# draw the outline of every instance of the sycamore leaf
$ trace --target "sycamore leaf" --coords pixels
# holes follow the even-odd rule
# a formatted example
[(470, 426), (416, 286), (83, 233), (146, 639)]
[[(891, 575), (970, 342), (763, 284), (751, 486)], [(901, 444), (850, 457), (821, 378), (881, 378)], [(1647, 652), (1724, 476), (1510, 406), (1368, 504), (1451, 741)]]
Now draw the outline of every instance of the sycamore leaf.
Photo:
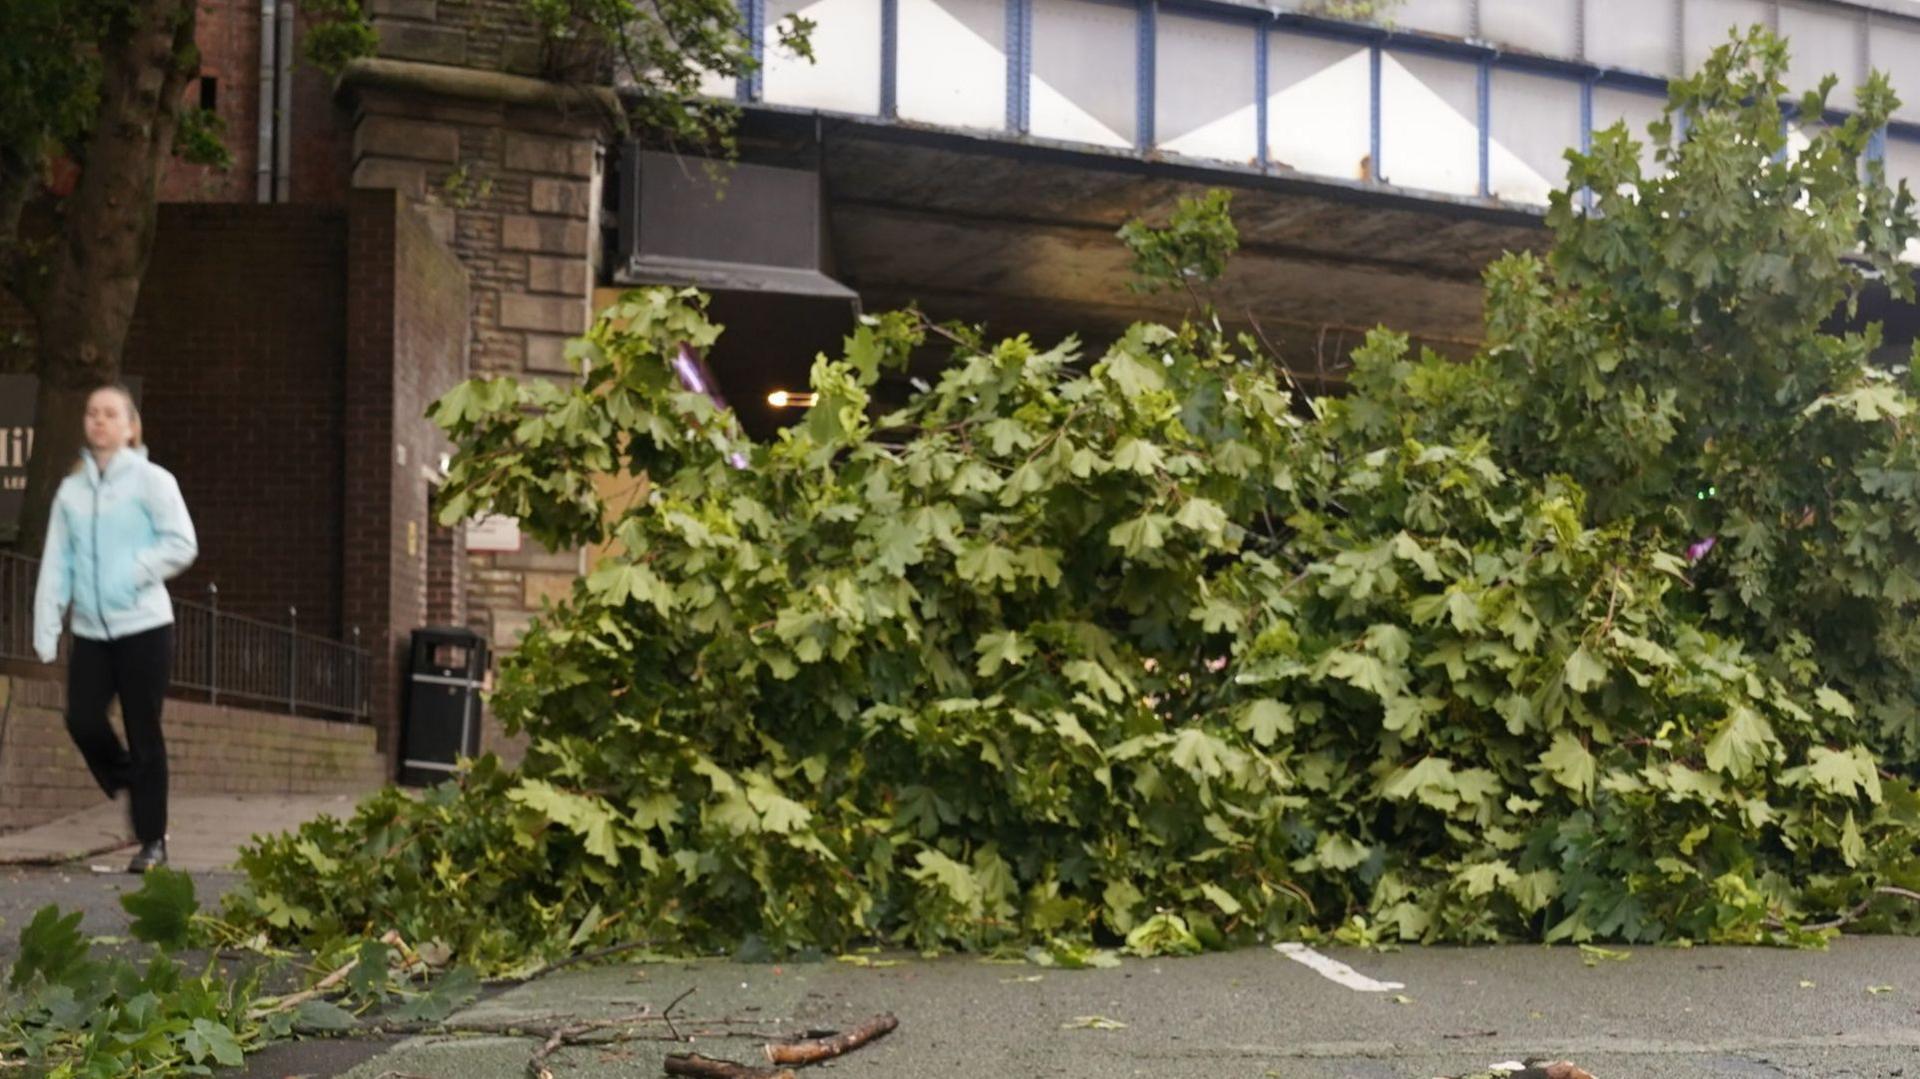
[(1002, 666), (1020, 667), (1034, 652), (1033, 645), (1013, 629), (983, 635), (976, 643), (975, 650), (979, 657), (975, 672), (982, 677), (990, 677)]
[(1865, 843), (1853, 813), (1850, 809), (1846, 816), (1839, 842), (1839, 848), (1846, 864), (1850, 867), (1857, 867), (1866, 857), (1867, 853)]
[(120, 897), (120, 904), (133, 918), (128, 931), (135, 938), (169, 950), (183, 948), (189, 943), (192, 917), (198, 909), (193, 880), (186, 874), (163, 866), (145, 873), (139, 890)]
[(1773, 729), (1764, 717), (1752, 709), (1744, 706), (1736, 706), (1729, 717), (1721, 723), (1706, 748), (1706, 762), (1711, 769), (1742, 779), (1751, 774), (1758, 765), (1771, 758), (1771, 749), (1777, 742)]
[(1196, 497), (1188, 500), (1174, 517), (1175, 523), (1188, 530), (1207, 535), (1218, 536), (1223, 533), (1229, 522), (1228, 514), (1216, 503), (1206, 498)]
[(1807, 776), (1818, 786), (1834, 794), (1848, 798), (1863, 795), (1876, 804), (1881, 801), (1882, 793), (1878, 772), (1871, 754), (1864, 747), (1856, 746), (1843, 753), (1823, 746), (1815, 746), (1809, 751)]
[(1503, 859), (1470, 865), (1456, 872), (1454, 880), (1464, 886), (1466, 895), (1471, 898), (1484, 897), (1503, 887), (1516, 883), (1520, 877)]
[(1105, 359), (1103, 367), (1106, 377), (1119, 387), (1124, 395), (1131, 398), (1164, 388), (1165, 382), (1159, 370), (1142, 362), (1123, 350), (1117, 348)]
[(1116, 446), (1113, 454), (1112, 463), (1117, 470), (1145, 475), (1150, 475), (1164, 466), (1165, 456), (1157, 445), (1142, 439), (1127, 437)]
[(1279, 735), (1293, 733), (1295, 726), (1291, 710), (1285, 705), (1272, 699), (1262, 698), (1250, 702), (1242, 711), (1236, 723), (1237, 728), (1250, 734), (1256, 744), (1264, 747), (1272, 744)]
[(1565, 660), (1563, 677), (1568, 688), (1577, 693), (1586, 692), (1597, 687), (1603, 683), (1608, 672), (1608, 666), (1605, 660), (1593, 654), (1583, 643)]
[(1165, 514), (1147, 513), (1115, 526), (1109, 532), (1109, 544), (1121, 548), (1129, 557), (1136, 558), (1163, 547), (1170, 520)]
[(612, 810), (603, 800), (563, 790), (541, 780), (524, 779), (507, 794), (510, 799), (538, 812), (553, 822), (580, 836), (588, 853), (611, 865), (619, 865), (619, 856), (614, 837)]
[(962, 580), (983, 584), (1002, 582), (1010, 585), (1016, 583), (1017, 575), (1011, 552), (1007, 548), (991, 543), (976, 543), (968, 546), (956, 561), (955, 571)]
[(1559, 784), (1586, 797), (1590, 797), (1594, 789), (1596, 774), (1596, 763), (1592, 754), (1571, 732), (1563, 730), (1556, 733), (1551, 748), (1540, 756), (1539, 766)]

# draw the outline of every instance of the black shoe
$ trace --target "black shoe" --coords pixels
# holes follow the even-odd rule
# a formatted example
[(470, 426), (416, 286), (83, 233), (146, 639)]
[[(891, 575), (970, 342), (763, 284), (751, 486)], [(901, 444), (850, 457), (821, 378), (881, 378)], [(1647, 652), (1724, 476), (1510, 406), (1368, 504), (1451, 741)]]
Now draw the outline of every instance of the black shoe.
[(167, 865), (167, 853), (165, 839), (145, 843), (130, 861), (127, 872), (140, 875), (150, 869)]

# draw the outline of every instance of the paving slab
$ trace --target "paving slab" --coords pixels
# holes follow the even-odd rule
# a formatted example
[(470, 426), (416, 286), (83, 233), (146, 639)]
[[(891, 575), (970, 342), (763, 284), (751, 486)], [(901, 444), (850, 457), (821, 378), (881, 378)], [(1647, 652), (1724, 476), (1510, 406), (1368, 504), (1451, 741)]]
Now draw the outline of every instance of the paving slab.
[[(351, 814), (360, 794), (236, 794), (232, 795), (175, 795), (169, 805), (169, 855), (172, 866), (188, 871), (226, 870), (233, 864), (239, 849), (257, 835), (288, 831), (323, 814), (341, 817)], [(135, 848), (124, 796), (89, 807), (51, 822), (0, 837), (0, 865), (57, 865), (90, 859), (121, 869)]]

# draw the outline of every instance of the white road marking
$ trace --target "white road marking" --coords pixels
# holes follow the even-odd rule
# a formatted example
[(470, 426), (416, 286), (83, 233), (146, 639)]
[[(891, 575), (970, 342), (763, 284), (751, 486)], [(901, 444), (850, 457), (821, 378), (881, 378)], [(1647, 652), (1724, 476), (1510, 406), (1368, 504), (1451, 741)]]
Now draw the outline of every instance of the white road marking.
[(1326, 956), (1303, 944), (1288, 942), (1274, 945), (1276, 951), (1285, 956), (1310, 968), (1325, 977), (1352, 990), (1362, 992), (1382, 992), (1406, 988), (1404, 983), (1379, 981), (1358, 973), (1346, 964)]

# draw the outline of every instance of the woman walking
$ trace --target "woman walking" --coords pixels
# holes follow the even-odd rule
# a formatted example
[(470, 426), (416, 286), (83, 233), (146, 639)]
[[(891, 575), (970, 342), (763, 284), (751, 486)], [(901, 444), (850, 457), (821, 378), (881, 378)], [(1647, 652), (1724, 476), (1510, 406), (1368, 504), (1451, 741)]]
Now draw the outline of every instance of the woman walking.
[[(166, 863), (167, 762), (160, 722), (171, 662), (173, 610), (164, 582), (185, 570), (198, 554), (195, 532), (173, 475), (148, 461), (137, 410), (126, 388), (109, 384), (91, 393), (85, 411), (85, 448), (77, 469), (61, 483), (51, 510), (36, 596), (33, 645), (42, 662), (56, 659), (63, 617), (71, 610), (74, 643), (68, 669), (67, 728), (97, 782), (110, 797), (127, 789), (135, 836), (140, 845), (127, 870), (136, 874)], [(128, 742), (124, 746), (108, 723), (108, 705), (118, 696)]]

